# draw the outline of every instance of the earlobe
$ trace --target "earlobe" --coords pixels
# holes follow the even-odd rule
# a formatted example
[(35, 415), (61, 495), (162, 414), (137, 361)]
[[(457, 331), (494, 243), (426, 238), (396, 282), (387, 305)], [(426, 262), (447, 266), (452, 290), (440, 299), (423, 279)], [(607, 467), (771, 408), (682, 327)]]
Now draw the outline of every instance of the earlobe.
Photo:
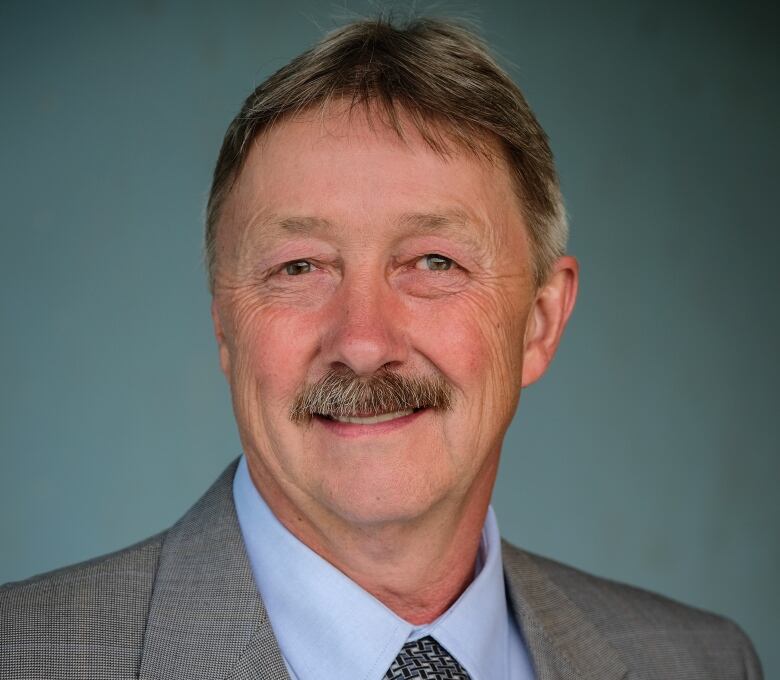
[(565, 327), (574, 307), (578, 285), (579, 266), (575, 258), (566, 255), (556, 262), (547, 281), (538, 292), (528, 318), (524, 343), (522, 386), (526, 387), (540, 378), (548, 368), (560, 342)]
[(215, 336), (217, 343), (219, 353), (219, 357), (221, 369), (225, 377), (229, 379), (230, 371), (230, 354), (217, 304), (216, 299), (212, 297), (211, 312)]

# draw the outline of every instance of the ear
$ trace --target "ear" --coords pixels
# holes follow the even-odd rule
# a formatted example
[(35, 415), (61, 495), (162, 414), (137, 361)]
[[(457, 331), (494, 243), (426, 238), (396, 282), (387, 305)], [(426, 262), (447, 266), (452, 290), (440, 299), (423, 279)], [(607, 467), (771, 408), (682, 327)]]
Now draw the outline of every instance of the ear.
[(565, 256), (556, 261), (546, 282), (538, 291), (529, 315), (525, 334), (522, 379), (522, 386), (526, 387), (540, 378), (547, 369), (559, 345), (564, 329), (574, 307), (578, 287), (579, 265), (574, 257)]
[(225, 377), (229, 379), (230, 373), (230, 353), (229, 348), (217, 303), (216, 298), (213, 296), (211, 306), (211, 313), (216, 341), (218, 346), (220, 363), (221, 369)]

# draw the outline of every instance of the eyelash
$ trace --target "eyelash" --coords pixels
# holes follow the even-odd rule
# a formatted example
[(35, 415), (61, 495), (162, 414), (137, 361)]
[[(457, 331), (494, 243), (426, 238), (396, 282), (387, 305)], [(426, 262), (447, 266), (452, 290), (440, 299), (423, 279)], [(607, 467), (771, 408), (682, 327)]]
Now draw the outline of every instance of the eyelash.
[(458, 265), (453, 259), (438, 253), (427, 253), (415, 261), (415, 266), (419, 263), (424, 261), (428, 258), (441, 260), (445, 261), (446, 266), (442, 269), (430, 269), (430, 271), (448, 271), (454, 268), (458, 267)]
[[(281, 265), (278, 271), (292, 277), (311, 272), (316, 267), (311, 260), (304, 259), (289, 261)], [(449, 271), (455, 268), (461, 268), (454, 259), (438, 253), (427, 253), (414, 259), (414, 268), (418, 268), (417, 266), (420, 262), (424, 262), (428, 258), (441, 260), (446, 266), (440, 269), (432, 268), (428, 270), (433, 272), (442, 271)], [(304, 271), (293, 274), (290, 269), (298, 265), (305, 265), (309, 267), (308, 271)]]
[[(299, 275), (303, 273), (309, 273), (314, 266), (309, 260), (302, 259), (291, 261), (286, 263), (281, 266), (281, 271), (285, 272), (289, 276), (295, 276)], [(290, 273), (290, 268), (297, 265), (307, 265), (310, 269), (306, 272), (299, 272), (295, 274)]]

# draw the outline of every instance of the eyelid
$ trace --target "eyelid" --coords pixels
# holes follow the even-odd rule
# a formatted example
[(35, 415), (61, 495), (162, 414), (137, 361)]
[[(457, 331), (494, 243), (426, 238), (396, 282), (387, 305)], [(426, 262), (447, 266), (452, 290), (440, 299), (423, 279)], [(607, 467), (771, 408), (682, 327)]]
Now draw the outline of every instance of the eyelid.
[(456, 268), (462, 270), (463, 268), (461, 264), (455, 258), (437, 251), (430, 252), (427, 252), (413, 259), (413, 266), (417, 268), (418, 263), (425, 261), (426, 258), (431, 257), (442, 258), (440, 259), (446, 260), (451, 263), (450, 269), (442, 271), (449, 271)]
[(311, 269), (310, 271), (320, 270), (322, 268), (316, 264), (315, 261), (309, 258), (296, 258), (284, 261), (268, 270), (268, 276), (285, 275), (287, 267), (298, 263), (307, 263)]
[(311, 263), (307, 260), (298, 260), (291, 262), (287, 263), (284, 268), (286, 273), (290, 274), (289, 270), (291, 266), (296, 268), (298, 265), (302, 265), (309, 268), (304, 271), (297, 272), (300, 274), (309, 273), (317, 268)]

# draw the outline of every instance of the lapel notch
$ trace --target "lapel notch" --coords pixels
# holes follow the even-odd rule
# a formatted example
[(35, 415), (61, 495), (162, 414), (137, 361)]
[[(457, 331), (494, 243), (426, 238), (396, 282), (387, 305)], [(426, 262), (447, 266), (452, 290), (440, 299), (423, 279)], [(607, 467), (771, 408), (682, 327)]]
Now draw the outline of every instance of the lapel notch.
[(230, 680), (290, 680), (264, 606), (255, 585), (235, 513), (232, 495), (232, 483), (236, 467), (234, 461), (199, 501), (167, 534), (163, 544), (149, 614), (139, 675), (140, 680), (200, 680), (207, 678)]

